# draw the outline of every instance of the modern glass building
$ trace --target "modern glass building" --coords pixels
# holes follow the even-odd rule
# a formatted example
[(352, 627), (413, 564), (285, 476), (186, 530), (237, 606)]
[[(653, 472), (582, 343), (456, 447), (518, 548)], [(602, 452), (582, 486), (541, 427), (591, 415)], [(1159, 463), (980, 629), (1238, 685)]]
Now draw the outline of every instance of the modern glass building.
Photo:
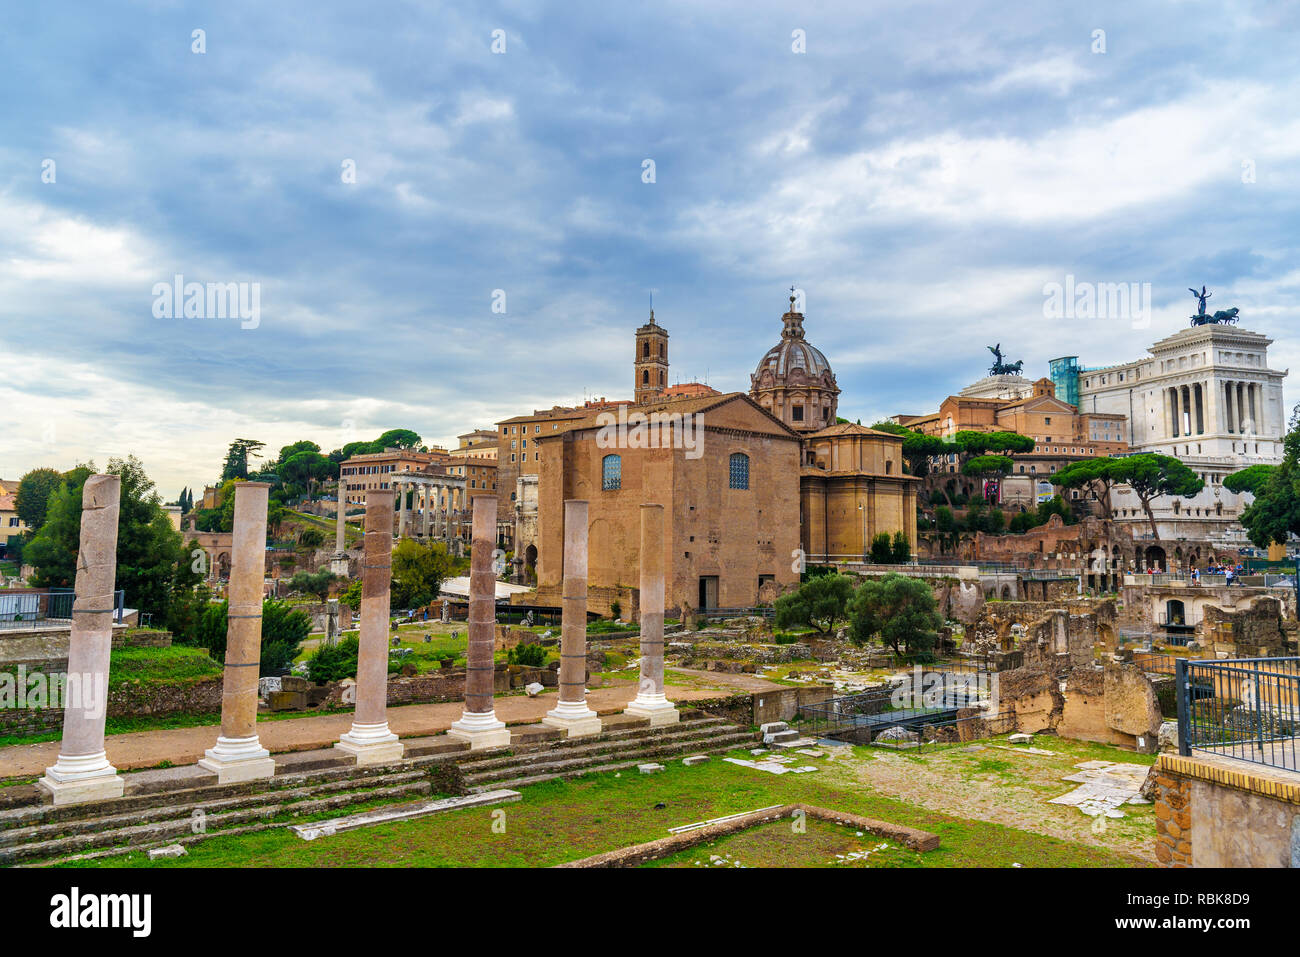
[(1079, 390), (1079, 369), (1077, 356), (1068, 356), (1050, 360), (1049, 367), (1049, 377), (1054, 384), (1056, 398), (1068, 403), (1078, 408), (1080, 399)]

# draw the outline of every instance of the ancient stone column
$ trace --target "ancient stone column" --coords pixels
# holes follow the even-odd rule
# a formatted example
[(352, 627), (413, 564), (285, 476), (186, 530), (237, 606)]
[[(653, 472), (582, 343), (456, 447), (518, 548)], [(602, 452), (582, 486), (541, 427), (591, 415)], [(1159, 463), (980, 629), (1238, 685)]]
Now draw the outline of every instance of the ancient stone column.
[(120, 487), (118, 475), (90, 475), (83, 486), (83, 501), (65, 692), (63, 730), (58, 759), (38, 782), (41, 790), (51, 795), (55, 804), (73, 804), (123, 796), (125, 784), (107, 758), (104, 744), (108, 678), (112, 636)]
[(275, 765), (268, 751), (261, 746), (256, 728), (265, 570), (267, 512), (269, 484), (261, 482), (236, 483), (230, 575), (227, 590), (228, 602), (227, 646), (224, 665), (221, 730), (215, 747), (207, 750), (198, 766), (216, 773), (221, 784), (273, 777)]
[[(585, 697), (587, 581), (588, 559), (588, 502), (581, 500), (567, 500), (564, 504), (564, 535), (562, 609), (561, 658), (558, 704), (543, 720), (544, 724), (564, 729), (570, 738), (601, 733), (602, 727), (600, 719), (587, 705)], [(477, 555), (477, 541), (474, 550)]]
[(495, 585), (492, 562), (497, 501), (495, 496), (482, 495), (473, 499), (471, 571), (469, 597), (468, 640), (465, 704), (462, 717), (451, 725), (448, 735), (469, 742), (471, 749), (505, 747), (510, 744), (510, 733), (503, 722), (496, 718), (494, 709)]
[(336, 553), (341, 556), (345, 553), (346, 547), (345, 527), (346, 499), (345, 483), (342, 477), (340, 476), (337, 498), (336, 533)]
[(355, 713), (351, 730), (343, 734), (334, 747), (355, 756), (358, 765), (393, 763), (401, 759), (405, 747), (390, 730), (386, 717), (391, 569), (393, 514), (393, 497), (390, 490), (374, 490), (366, 493), (360, 629)]
[(649, 719), (652, 727), (679, 722), (680, 716), (674, 705), (666, 700), (664, 689), (664, 622), (665, 590), (664, 567), (664, 507), (659, 504), (643, 504), (641, 508), (639, 604), (640, 620), (640, 677), (638, 694), (625, 709), (625, 713)]
[(426, 484), (421, 483), (419, 486), (422, 505), (422, 537), (427, 541), (430, 531), (430, 487)]
[(408, 491), (408, 485), (404, 482), (398, 482), (399, 504), (399, 513), (398, 536), (400, 538), (405, 537), (407, 533), (408, 515), (407, 503)]

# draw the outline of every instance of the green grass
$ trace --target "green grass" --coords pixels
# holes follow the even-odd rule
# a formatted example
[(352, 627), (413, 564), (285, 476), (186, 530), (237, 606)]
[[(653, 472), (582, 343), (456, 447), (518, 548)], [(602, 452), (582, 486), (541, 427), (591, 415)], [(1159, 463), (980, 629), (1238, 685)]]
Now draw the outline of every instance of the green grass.
[[(940, 848), (919, 857), (908, 852), (883, 856), (872, 864), (943, 867), (1002, 866), (1051, 867), (1074, 866), (1117, 867), (1143, 866), (1141, 861), (1116, 852), (994, 824), (947, 815), (873, 793), (870, 788), (842, 778), (824, 764), (819, 774), (773, 776), (715, 760), (690, 769), (674, 761), (654, 776), (607, 773), (526, 787), (520, 803), (457, 811), (404, 822), (369, 827), (305, 843), (283, 828), (248, 835), (214, 836), (189, 848), (188, 857), (150, 863), (143, 853), (86, 862), (81, 866), (110, 867), (318, 867), (362, 866), (495, 867), (546, 866), (667, 836), (667, 828), (718, 816), (798, 801), (928, 830), (941, 836)], [(504, 811), (504, 834), (494, 831), (493, 824)]]
[(113, 650), (111, 654), (109, 688), (117, 687), (128, 681), (137, 681), (152, 684), (185, 684), (222, 676), (222, 665), (210, 657), (205, 649), (175, 645), (167, 648), (123, 648)]
[[(813, 818), (805, 818), (800, 827), (793, 820), (773, 822), (752, 827), (681, 851), (645, 865), (649, 867), (679, 868), (684, 867), (926, 867), (925, 855), (867, 832), (859, 832), (854, 828)], [(867, 856), (852, 860), (839, 859), (854, 853), (867, 852)]]

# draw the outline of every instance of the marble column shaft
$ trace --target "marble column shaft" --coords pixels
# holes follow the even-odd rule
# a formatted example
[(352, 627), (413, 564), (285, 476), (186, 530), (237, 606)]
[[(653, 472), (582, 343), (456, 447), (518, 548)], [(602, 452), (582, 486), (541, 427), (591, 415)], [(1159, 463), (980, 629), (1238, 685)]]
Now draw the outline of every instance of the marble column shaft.
[(390, 491), (374, 490), (366, 494), (364, 546), (355, 724), (372, 725), (386, 722), (386, 698), (388, 673), (390, 600), (393, 511), (393, 497)]
[(120, 499), (120, 477), (95, 473), (87, 478), (82, 489), (82, 508), (67, 668), (69, 687), (76, 680), (79, 693), (64, 700), (63, 731), (57, 761), (40, 781), (43, 790), (54, 792), (56, 803), (72, 803), (78, 800), (120, 796), (124, 786), (105, 753), (105, 725), (115, 594), (116, 553)]
[(585, 703), (587, 611), (588, 535), (588, 502), (581, 500), (564, 501), (564, 542), (562, 598), (561, 664), (559, 676), (559, 702), (564, 703)]
[(472, 713), (493, 712), (494, 685), (493, 681), (495, 641), (495, 576), (492, 569), (495, 519), (497, 501), (495, 496), (478, 496), (473, 501), (472, 539), (465, 711)]
[(393, 543), (394, 502), (392, 489), (367, 491), (365, 498), (366, 503), (363, 545), (361, 612), (355, 713), (350, 731), (342, 735), (335, 747), (354, 756), (359, 764), (372, 765), (399, 761), (405, 748), (390, 730), (386, 718), (388, 681), (391, 562)]
[(665, 595), (663, 539), (664, 529), (664, 507), (659, 504), (643, 504), (640, 511), (641, 515), (639, 573), (640, 605), (640, 691), (649, 694), (664, 695), (664, 617)]
[(230, 577), (227, 590), (228, 606), (227, 648), (224, 668), (221, 735), (231, 739), (255, 737), (256, 729), (266, 551), (266, 521), (269, 487), (267, 483), (244, 482), (236, 484)]
[(347, 504), (345, 482), (340, 475), (337, 498), (336, 533), (336, 553), (343, 554), (346, 548), (345, 519)]

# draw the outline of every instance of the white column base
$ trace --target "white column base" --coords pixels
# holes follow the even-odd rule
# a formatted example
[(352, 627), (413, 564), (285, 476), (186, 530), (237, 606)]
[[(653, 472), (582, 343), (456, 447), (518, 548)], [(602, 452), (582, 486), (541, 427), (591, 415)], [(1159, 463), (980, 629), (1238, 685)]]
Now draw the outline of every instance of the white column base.
[(376, 725), (362, 725), (354, 723), (351, 731), (344, 733), (334, 747), (354, 757), (358, 765), (375, 765), (399, 762), (404, 755), (404, 746), (390, 730), (386, 721)]
[(603, 730), (603, 726), (598, 715), (589, 709), (586, 702), (566, 702), (560, 701), (554, 709), (546, 714), (541, 723), (547, 726), (554, 727), (565, 731), (569, 738), (600, 734)]
[(652, 727), (674, 724), (680, 722), (680, 714), (673, 703), (666, 700), (664, 694), (639, 694), (624, 708), (624, 713), (633, 716), (648, 719)]
[(455, 721), (447, 732), (448, 737), (468, 742), (472, 750), (509, 747), (511, 739), (511, 733), (503, 722), (497, 719), (494, 710), (486, 713), (477, 713), (463, 712), (461, 719)]
[(274, 777), (275, 765), (268, 751), (261, 747), (258, 735), (247, 738), (233, 739), (219, 737), (216, 747), (206, 750), (205, 757), (197, 762), (198, 766), (217, 775), (219, 785)]
[(45, 775), (38, 780), (39, 788), (52, 796), (54, 805), (66, 805), (119, 798), (123, 796), (125, 783), (107, 759), (105, 751), (96, 754), (71, 757), (59, 755), (55, 765), (47, 769)]

